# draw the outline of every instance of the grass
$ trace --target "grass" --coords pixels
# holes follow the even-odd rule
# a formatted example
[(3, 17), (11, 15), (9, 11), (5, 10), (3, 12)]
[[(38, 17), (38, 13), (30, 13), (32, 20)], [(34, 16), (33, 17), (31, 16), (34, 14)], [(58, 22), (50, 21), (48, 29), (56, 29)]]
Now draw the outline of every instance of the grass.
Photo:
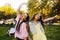
[(14, 27), (14, 25), (0, 25), (0, 40), (15, 40), (13, 36), (9, 36), (7, 33), (7, 30), (11, 28), (12, 27)]
[[(60, 40), (60, 34), (59, 36), (60, 32), (60, 26), (52, 25), (46, 25), (46, 35), (48, 40)], [(12, 34), (12, 36), (8, 36), (7, 34), (7, 30), (11, 28), (12, 27), (14, 27), (14, 25), (0, 25), (0, 40), (16, 40)]]
[(46, 35), (48, 39), (49, 40), (60, 40), (60, 26), (52, 25), (47, 25), (46, 28)]

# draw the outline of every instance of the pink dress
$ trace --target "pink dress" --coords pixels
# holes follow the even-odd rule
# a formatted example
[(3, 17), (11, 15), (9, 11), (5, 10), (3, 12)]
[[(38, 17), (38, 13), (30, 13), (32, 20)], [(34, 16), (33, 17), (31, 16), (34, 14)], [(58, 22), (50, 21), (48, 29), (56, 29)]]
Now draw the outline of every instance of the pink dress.
[[(17, 38), (24, 39), (24, 37), (28, 37), (28, 33), (26, 27), (26, 23), (23, 22), (20, 26), (20, 31), (19, 32), (15, 30), (15, 37)], [(18, 18), (17, 17), (17, 19), (18, 19)], [(18, 20), (17, 21), (18, 23)]]

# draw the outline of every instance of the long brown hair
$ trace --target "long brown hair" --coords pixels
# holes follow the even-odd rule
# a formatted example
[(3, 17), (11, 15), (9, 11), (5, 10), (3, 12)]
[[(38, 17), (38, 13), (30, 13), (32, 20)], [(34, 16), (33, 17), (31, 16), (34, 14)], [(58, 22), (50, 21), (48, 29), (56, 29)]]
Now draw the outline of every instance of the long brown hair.
[[(41, 15), (38, 21), (42, 23), (41, 24), (43, 27), (44, 29), (44, 23), (42, 19), (42, 17)], [(39, 13), (37, 13), (32, 17), (31, 21), (32, 21), (36, 18), (34, 17)]]

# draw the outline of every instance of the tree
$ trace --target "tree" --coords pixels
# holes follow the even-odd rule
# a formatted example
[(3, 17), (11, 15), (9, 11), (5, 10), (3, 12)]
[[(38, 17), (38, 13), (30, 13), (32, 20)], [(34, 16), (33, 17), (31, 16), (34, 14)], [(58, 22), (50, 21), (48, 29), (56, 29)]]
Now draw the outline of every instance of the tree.
[(34, 13), (38, 11), (36, 8), (39, 6), (38, 1), (39, 0), (28, 0), (28, 12), (30, 16), (31, 17)]
[(34, 15), (36, 12), (41, 12), (43, 15), (44, 16), (50, 17), (52, 15), (53, 16), (57, 14), (54, 13), (55, 9), (54, 11), (55, 8), (54, 7), (58, 4), (58, 0), (28, 0), (28, 12), (30, 15), (31, 18), (33, 14)]
[[(11, 6), (10, 4), (6, 4), (1, 7), (0, 8), (0, 14), (3, 16), (1, 17), (0, 18), (3, 19), (1, 18), (5, 19), (14, 18), (16, 15), (15, 11)], [(12, 16), (13, 16), (13, 17), (12, 18)]]
[(44, 9), (48, 1), (49, 0), (28, 0), (28, 12), (30, 15), (31, 18), (32, 16), (33, 15), (37, 12), (42, 12), (43, 14), (47, 14), (43, 11), (47, 11)]

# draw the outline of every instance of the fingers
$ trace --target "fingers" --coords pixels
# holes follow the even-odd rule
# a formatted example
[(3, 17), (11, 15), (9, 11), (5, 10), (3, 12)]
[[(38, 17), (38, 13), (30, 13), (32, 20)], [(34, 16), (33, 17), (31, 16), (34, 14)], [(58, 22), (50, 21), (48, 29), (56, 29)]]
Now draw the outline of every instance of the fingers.
[(55, 15), (56, 18), (58, 15)]
[(26, 3), (22, 3), (21, 5), (28, 4)]

